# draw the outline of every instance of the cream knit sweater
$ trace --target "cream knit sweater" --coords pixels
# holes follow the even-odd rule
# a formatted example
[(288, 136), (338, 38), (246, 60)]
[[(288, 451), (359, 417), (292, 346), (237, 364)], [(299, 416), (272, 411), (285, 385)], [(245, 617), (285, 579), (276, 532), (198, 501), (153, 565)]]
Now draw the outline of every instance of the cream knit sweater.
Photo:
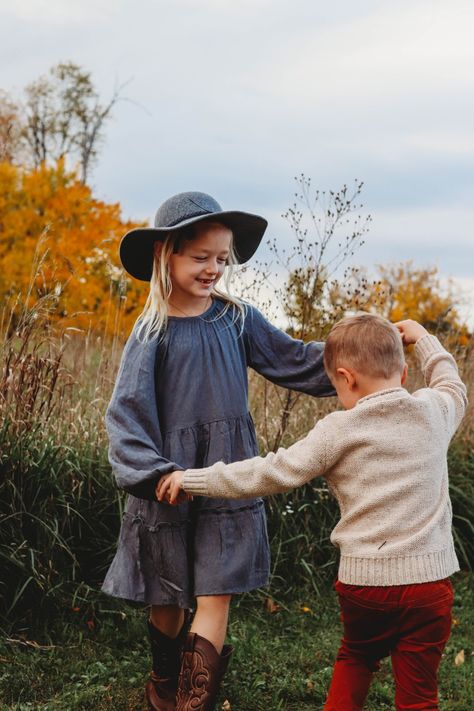
[(341, 517), (331, 536), (332, 543), (340, 549), (339, 581), (355, 585), (380, 586), (428, 582), (444, 578), (459, 570), (451, 532), (452, 513), (448, 490), (447, 451), (449, 443), (462, 418), (466, 403), (466, 389), (459, 377), (454, 359), (433, 336), (424, 336), (414, 347), (428, 386), (411, 394), (401, 387), (381, 391), (362, 398), (352, 410), (333, 412), (318, 422), (306, 437), (290, 447), (265, 456), (225, 465), (222, 461), (205, 469), (184, 471), (184, 489), (191, 494), (230, 498), (242, 498), (284, 492), (301, 485), (317, 476), (324, 476), (339, 504)]

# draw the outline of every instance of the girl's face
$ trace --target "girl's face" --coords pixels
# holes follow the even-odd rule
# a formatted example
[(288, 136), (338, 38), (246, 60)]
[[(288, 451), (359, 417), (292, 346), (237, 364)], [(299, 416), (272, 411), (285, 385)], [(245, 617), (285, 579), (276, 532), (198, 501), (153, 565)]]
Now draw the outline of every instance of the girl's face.
[(205, 305), (213, 289), (223, 274), (230, 251), (232, 240), (232, 233), (230, 229), (218, 223), (202, 223), (197, 225), (196, 236), (191, 240), (184, 240), (178, 253), (170, 255), (169, 270), (172, 286), (171, 300), (183, 306)]

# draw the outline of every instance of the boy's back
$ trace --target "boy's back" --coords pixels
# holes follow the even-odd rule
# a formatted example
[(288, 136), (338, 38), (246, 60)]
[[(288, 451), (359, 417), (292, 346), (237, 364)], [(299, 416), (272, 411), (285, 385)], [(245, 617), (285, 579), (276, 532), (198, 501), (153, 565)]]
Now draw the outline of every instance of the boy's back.
[(403, 387), (373, 394), (361, 399), (353, 409), (330, 414), (321, 424), (326, 441), (326, 462), (330, 466), (325, 476), (340, 506), (341, 518), (331, 535), (331, 541), (341, 549), (340, 581), (359, 585), (384, 585), (423, 582), (448, 576), (459, 569), (451, 536), (451, 508), (448, 491), (447, 449), (464, 411), (464, 387), (459, 378), (454, 361), (434, 337), (427, 337), (417, 342), (416, 351), (431, 386), (417, 391), (411, 395)]

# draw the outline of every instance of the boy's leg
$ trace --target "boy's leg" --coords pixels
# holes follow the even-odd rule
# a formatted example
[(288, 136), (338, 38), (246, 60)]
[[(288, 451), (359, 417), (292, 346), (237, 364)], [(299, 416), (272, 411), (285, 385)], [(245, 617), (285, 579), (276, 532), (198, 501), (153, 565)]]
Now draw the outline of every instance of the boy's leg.
[(377, 662), (371, 667), (366, 660), (350, 653), (345, 647), (344, 638), (337, 655), (327, 699), (323, 711), (360, 711), (363, 707), (369, 689), (373, 674), (377, 668)]
[(400, 620), (400, 638), (391, 656), (396, 689), (395, 702), (397, 711), (412, 710), (438, 710), (438, 692), (437, 673), (443, 650), (450, 634), (451, 628), (453, 593), (449, 579), (430, 583), (408, 586), (405, 595), (405, 608)]
[(338, 594), (344, 631), (340, 647), (337, 655), (330, 687), (323, 711), (360, 711), (363, 707), (374, 672), (379, 668), (379, 660), (389, 653), (396, 614), (391, 605), (391, 588), (373, 588), (350, 586), (337, 582), (335, 587)]

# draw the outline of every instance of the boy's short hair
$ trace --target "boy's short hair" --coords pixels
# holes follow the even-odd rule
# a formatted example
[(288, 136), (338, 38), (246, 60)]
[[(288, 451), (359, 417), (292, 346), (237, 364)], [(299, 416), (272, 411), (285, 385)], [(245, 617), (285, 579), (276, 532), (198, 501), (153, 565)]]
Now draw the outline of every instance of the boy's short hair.
[(359, 313), (353, 316), (346, 317), (337, 322), (328, 335), (325, 346), (324, 355), (324, 364), (327, 371), (330, 375), (334, 375), (339, 367), (352, 367), (364, 375), (387, 379), (397, 373), (402, 373), (405, 365), (405, 359), (401, 335), (393, 324), (386, 319), (378, 315), (369, 313)]

